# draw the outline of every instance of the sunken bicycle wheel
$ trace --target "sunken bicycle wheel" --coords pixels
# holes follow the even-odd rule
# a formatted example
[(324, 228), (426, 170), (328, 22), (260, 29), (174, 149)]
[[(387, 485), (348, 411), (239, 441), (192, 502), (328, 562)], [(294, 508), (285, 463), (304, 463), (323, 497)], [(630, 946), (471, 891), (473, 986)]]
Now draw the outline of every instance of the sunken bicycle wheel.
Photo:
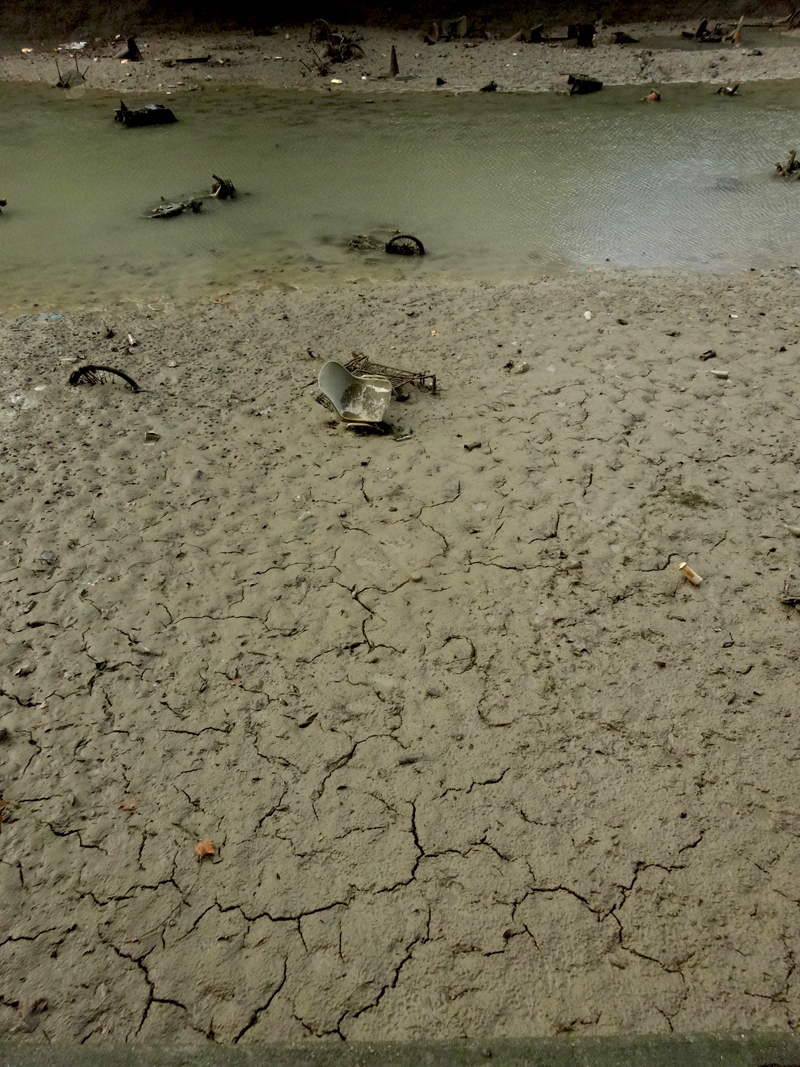
[(341, 47), (340, 52), (343, 63), (356, 59), (363, 59), (364, 55), (363, 49), (357, 43), (351, 42), (346, 42)]
[(420, 240), (410, 235), (397, 235), (388, 241), (385, 247), (385, 251), (390, 254), (407, 255), (421, 255), (425, 254), (424, 246)]
[(110, 384), (120, 385), (134, 392), (139, 392), (143, 389), (127, 374), (117, 369), (105, 366), (85, 365), (70, 373), (69, 384), (75, 386), (83, 384), (89, 385)]
[(330, 24), (325, 19), (318, 19), (311, 23), (309, 34), (309, 39), (311, 43), (317, 43), (330, 41), (332, 37), (332, 32)]

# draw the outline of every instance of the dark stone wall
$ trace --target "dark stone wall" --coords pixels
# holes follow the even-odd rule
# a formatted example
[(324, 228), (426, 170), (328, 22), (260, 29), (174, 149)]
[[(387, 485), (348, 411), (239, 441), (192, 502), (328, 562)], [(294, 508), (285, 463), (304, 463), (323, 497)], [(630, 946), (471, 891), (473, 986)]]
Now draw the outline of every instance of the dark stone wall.
[(391, 0), (381, 4), (374, 0), (260, 0), (226, 0), (222, 4), (208, 0), (130, 0), (108, 4), (95, 0), (63, 0), (58, 4), (41, 0), (0, 0), (0, 35), (30, 35), (46, 38), (80, 33), (87, 34), (134, 33), (156, 28), (182, 30), (194, 28), (231, 29), (279, 24), (286, 26), (321, 17), (337, 22), (415, 29), (434, 19), (455, 18), (463, 14), (498, 30), (543, 22), (552, 25), (601, 19), (606, 23), (659, 19), (733, 19), (742, 14), (751, 17), (785, 17), (794, 5), (780, 0), (679, 0), (674, 4), (659, 0), (490, 0), (472, 0), (463, 4), (455, 0)]

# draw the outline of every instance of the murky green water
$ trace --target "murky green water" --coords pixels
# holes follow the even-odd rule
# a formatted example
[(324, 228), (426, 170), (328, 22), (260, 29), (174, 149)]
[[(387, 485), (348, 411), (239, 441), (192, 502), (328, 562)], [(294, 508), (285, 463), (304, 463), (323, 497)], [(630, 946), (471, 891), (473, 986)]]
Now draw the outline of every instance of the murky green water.
[[(222, 291), (246, 279), (281, 279), (298, 284), (361, 277), (441, 276), (515, 278), (603, 263), (722, 270), (794, 263), (800, 256), (800, 183), (776, 180), (772, 164), (800, 144), (800, 84), (766, 83), (743, 87), (742, 97), (718, 98), (708, 86), (665, 87), (661, 105), (639, 103), (641, 88), (610, 88), (590, 97), (496, 94), (362, 99), (342, 96), (279, 97), (255, 90), (204, 91), (166, 96), (181, 121), (173, 126), (127, 130), (111, 120), (116, 99), (26, 86), (0, 86), (0, 195), (10, 201), (0, 220), (0, 307), (91, 306), (125, 298), (147, 303)], [(244, 195), (234, 203), (207, 202), (202, 213), (157, 221), (142, 217), (155, 202), (207, 188), (213, 172), (231, 178)], [(346, 251), (350, 235), (390, 226), (419, 235), (430, 252), (421, 262)]]

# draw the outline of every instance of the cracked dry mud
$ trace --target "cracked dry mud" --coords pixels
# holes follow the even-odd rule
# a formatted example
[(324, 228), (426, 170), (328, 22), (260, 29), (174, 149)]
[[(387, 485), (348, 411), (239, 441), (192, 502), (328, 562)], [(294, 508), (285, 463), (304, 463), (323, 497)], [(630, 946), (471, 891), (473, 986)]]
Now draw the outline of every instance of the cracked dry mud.
[[(0, 832), (0, 1031), (26, 1041), (286, 1041), (795, 1028), (800, 1010), (795, 954), (800, 924), (796, 655), (800, 616), (777, 600), (800, 544), (781, 523), (797, 524), (797, 278), (790, 272), (727, 278), (605, 272), (532, 285), (350, 287), (314, 293), (240, 293), (203, 308), (3, 321), (0, 790), (7, 803)], [(437, 373), (442, 389), (392, 406), (392, 420), (412, 438), (361, 437), (333, 424), (307, 388), (325, 357), (348, 358), (354, 346), (375, 359)], [(122, 366), (148, 391), (66, 386), (72, 359)], [(706, 579), (694, 589), (676, 569), (684, 558)], [(109, 351), (130, 329), (139, 344), (127, 354)], [(193, 845), (207, 838), (217, 851), (201, 861)]]

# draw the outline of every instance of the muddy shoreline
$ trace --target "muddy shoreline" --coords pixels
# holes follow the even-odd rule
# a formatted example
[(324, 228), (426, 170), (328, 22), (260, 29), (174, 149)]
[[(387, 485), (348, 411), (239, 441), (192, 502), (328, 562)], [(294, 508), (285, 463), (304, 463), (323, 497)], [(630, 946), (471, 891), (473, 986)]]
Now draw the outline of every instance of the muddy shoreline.
[[(142, 34), (138, 39), (143, 58), (137, 63), (113, 59), (121, 43), (107, 38), (88, 39), (79, 50), (68, 48), (73, 41), (16, 39), (0, 48), (0, 81), (56, 83), (56, 59), (62, 67), (72, 68), (75, 57), (86, 80), (67, 92), (80, 92), (83, 86), (123, 93), (164, 93), (167, 84), (204, 91), (229, 85), (307, 92), (396, 93), (419, 91), (458, 92), (477, 91), (494, 80), (499, 91), (566, 91), (565, 71), (619, 85), (662, 85), (674, 82), (722, 83), (796, 78), (800, 72), (799, 50), (780, 41), (798, 42), (798, 31), (771, 30), (765, 42), (766, 25), (744, 27), (741, 48), (726, 42), (691, 51), (681, 47), (681, 30), (694, 30), (697, 23), (672, 21), (659, 23), (631, 23), (600, 28), (593, 49), (578, 49), (573, 41), (530, 45), (506, 38), (455, 40), (426, 46), (419, 31), (341, 27), (358, 40), (364, 57), (333, 65), (320, 77), (309, 42), (309, 26), (285, 28), (266, 38), (245, 32)], [(641, 43), (623, 45), (611, 44), (613, 33), (622, 30)], [(397, 52), (400, 77), (389, 77), (392, 46)], [(552, 26), (552, 36), (566, 36), (566, 26)], [(190, 57), (208, 57), (206, 63), (180, 62)], [(647, 47), (651, 38), (670, 47)], [(748, 43), (748, 37), (760, 41), (757, 48)]]
[[(606, 270), (528, 285), (352, 286), (318, 292), (243, 292), (191, 307), (98, 315), (26, 316), (0, 322), (3, 382), (0, 735), (2, 934), (0, 941), (0, 1033), (23, 1042), (290, 1042), (591, 1034), (795, 1029), (800, 1012), (791, 946), (797, 941), (796, 609), (778, 599), (798, 575), (795, 382), (800, 325), (796, 271), (726, 277)], [(437, 374), (437, 394), (414, 389), (390, 411), (395, 434), (359, 437), (314, 402), (313, 382), (325, 358), (348, 359), (355, 348), (377, 361)], [(66, 384), (83, 362), (122, 366), (146, 391)], [(704, 580), (695, 588), (678, 568), (685, 558)]]

